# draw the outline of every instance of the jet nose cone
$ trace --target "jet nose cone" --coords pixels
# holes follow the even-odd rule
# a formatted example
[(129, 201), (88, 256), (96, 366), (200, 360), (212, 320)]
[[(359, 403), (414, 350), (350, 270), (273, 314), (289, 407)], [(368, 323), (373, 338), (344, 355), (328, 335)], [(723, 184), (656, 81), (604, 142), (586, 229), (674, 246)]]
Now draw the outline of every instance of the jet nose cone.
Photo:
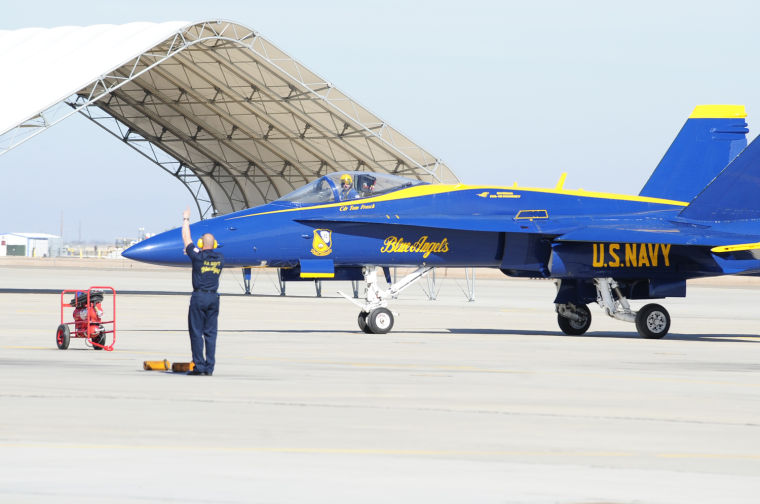
[(125, 250), (121, 254), (122, 256), (129, 259), (141, 261), (151, 257), (149, 244), (145, 243), (149, 240), (145, 240), (132, 246)]
[(121, 252), (122, 257), (130, 259), (135, 260), (139, 257), (141, 249), (141, 243), (133, 245), (126, 249)]
[(180, 229), (168, 231), (142, 241), (130, 247), (122, 252), (122, 256), (127, 258), (133, 260), (155, 264), (172, 265), (183, 264), (189, 261), (184, 253), (183, 242)]

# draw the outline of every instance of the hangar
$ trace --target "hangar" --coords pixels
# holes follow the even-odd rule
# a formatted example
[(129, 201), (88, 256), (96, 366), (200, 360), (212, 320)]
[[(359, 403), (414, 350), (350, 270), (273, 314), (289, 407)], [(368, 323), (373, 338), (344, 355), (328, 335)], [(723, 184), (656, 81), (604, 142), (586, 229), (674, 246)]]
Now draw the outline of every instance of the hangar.
[(62, 243), (59, 236), (43, 233), (0, 233), (0, 257), (7, 256), (46, 257), (59, 255)]
[(178, 22), (0, 30), (0, 53), (7, 71), (0, 83), (3, 113), (0, 117), (0, 156), (75, 113), (82, 114), (174, 176), (192, 192), (202, 219), (269, 202), (326, 173), (345, 170), (362, 170), (392, 173), (430, 182), (455, 183), (459, 180), (450, 168), (320, 76), (303, 66), (250, 28), (228, 21), (215, 20), (196, 23)]

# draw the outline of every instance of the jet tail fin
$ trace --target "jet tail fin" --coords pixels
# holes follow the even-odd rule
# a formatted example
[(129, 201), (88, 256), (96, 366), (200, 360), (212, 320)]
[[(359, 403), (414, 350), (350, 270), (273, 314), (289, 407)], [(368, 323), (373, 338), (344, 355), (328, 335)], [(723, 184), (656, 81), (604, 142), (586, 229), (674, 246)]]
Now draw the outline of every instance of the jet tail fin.
[(730, 221), (752, 219), (760, 219), (760, 152), (760, 135), (745, 149), (708, 185), (693, 200), (679, 215), (684, 218), (707, 221)]
[(746, 134), (748, 133), (745, 108), (741, 105), (698, 105), (693, 111), (643, 188), (639, 195), (681, 201), (690, 201), (733, 159), (747, 146)]

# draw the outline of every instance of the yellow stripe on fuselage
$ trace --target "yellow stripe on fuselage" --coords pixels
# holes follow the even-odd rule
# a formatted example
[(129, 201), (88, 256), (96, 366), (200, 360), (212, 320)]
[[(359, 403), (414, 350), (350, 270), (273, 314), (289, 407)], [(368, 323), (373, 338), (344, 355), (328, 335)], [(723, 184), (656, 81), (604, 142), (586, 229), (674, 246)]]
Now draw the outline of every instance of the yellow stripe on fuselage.
[(718, 246), (711, 248), (711, 252), (717, 253), (726, 252), (733, 252), (740, 251), (755, 250), (760, 249), (760, 242), (753, 243), (749, 243), (732, 245), (722, 246)]
[(404, 189), (385, 195), (305, 207), (292, 208), (247, 214), (229, 218), (229, 220), (265, 215), (298, 211), (318, 210), (357, 204), (368, 204), (420, 197), (433, 195), (471, 190), (508, 191), (534, 192), (591, 198), (641, 202), (685, 207), (688, 203), (679, 201), (657, 198), (588, 191), (581, 189), (572, 190), (566, 189), (556, 189), (520, 187), (516, 185), (507, 187), (491, 186), (480, 186), (460, 184), (424, 184)]
[(537, 192), (564, 195), (603, 199), (606, 199), (660, 204), (685, 207), (689, 203), (681, 201), (657, 198), (629, 195), (624, 195), (609, 193), (591, 191), (587, 191), (583, 189), (574, 189), (576, 190), (563, 189), (529, 188), (516, 186), (504, 188), (514, 191)]

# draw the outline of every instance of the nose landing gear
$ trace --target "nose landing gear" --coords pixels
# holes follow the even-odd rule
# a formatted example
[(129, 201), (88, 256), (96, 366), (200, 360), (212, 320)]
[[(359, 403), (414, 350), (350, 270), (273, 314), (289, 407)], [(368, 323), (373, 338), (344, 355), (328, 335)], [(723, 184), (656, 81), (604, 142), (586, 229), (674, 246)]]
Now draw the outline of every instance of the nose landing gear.
[(357, 321), (359, 328), (364, 332), (370, 334), (384, 334), (389, 332), (394, 324), (394, 314), (387, 307), (388, 299), (396, 297), (399, 293), (434, 268), (430, 266), (423, 266), (388, 287), (387, 291), (378, 288), (376, 266), (364, 266), (362, 272), (367, 285), (365, 303), (359, 303), (341, 291), (337, 293), (361, 308)]

